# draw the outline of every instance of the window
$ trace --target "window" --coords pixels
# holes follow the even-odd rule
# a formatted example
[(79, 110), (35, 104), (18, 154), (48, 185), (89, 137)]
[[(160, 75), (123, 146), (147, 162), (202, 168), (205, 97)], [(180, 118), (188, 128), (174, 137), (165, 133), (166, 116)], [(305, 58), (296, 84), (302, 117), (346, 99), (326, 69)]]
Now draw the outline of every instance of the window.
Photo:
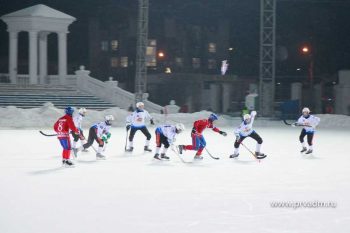
[(101, 50), (104, 51), (108, 51), (108, 41), (101, 41)]
[(115, 68), (119, 66), (119, 61), (117, 57), (112, 57), (111, 60), (111, 67)]
[(208, 69), (216, 69), (216, 60), (214, 59), (208, 59)]
[(155, 67), (157, 64), (156, 58), (157, 46), (156, 48), (157, 43), (156, 40), (152, 39), (148, 40), (148, 45), (146, 51), (146, 66), (149, 67)]
[(192, 66), (195, 70), (196, 69), (200, 68), (200, 58), (192, 58)]
[(176, 65), (179, 67), (183, 67), (183, 58), (177, 57), (176, 56), (175, 61)]
[(149, 45), (150, 46), (155, 47), (157, 44), (156, 40), (154, 39), (150, 39), (149, 41), (148, 39)]
[(111, 50), (115, 51), (118, 50), (118, 40), (112, 40), (111, 43)]
[(146, 50), (146, 55), (151, 56), (156, 54), (156, 48), (154, 47), (150, 47), (148, 46)]
[(211, 53), (216, 53), (216, 43), (209, 43), (208, 46), (208, 52)]
[(124, 68), (128, 67), (128, 57), (121, 57), (120, 62), (120, 66)]

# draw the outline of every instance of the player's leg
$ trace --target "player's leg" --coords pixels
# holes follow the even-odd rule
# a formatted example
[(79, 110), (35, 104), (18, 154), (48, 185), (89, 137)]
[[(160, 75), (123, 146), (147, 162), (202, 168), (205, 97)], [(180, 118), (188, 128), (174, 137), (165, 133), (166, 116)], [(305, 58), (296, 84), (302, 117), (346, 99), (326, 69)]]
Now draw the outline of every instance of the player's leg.
[(307, 133), (307, 140), (309, 147), (308, 152), (307, 150), (306, 154), (311, 154), (313, 151), (313, 141), (314, 133)]
[(160, 132), (156, 130), (155, 132), (156, 138), (156, 149), (154, 157), (156, 159), (160, 159), (159, 154), (161, 147), (161, 139), (160, 141), (161, 134)]
[(151, 136), (151, 135), (148, 130), (147, 127), (143, 127), (142, 129), (141, 127), (141, 131), (146, 137), (146, 143), (145, 141), (144, 151), (152, 152), (150, 151), (152, 151), (149, 147)]
[(168, 138), (163, 135), (161, 135), (161, 139), (160, 137), (161, 142), (164, 146), (161, 154), (161, 159), (163, 159), (168, 160), (169, 158), (166, 154), (168, 149), (170, 145), (168, 139)]
[(304, 129), (303, 128), (300, 134), (299, 139), (299, 140), (301, 144), (302, 148), (301, 152), (300, 150), (301, 153), (307, 151), (306, 145), (304, 141), (304, 137), (306, 136), (306, 130)]
[(133, 139), (137, 130), (139, 129), (132, 127), (131, 126), (129, 137), (129, 142), (128, 144), (129, 148), (125, 151), (132, 152), (134, 147), (133, 146)]

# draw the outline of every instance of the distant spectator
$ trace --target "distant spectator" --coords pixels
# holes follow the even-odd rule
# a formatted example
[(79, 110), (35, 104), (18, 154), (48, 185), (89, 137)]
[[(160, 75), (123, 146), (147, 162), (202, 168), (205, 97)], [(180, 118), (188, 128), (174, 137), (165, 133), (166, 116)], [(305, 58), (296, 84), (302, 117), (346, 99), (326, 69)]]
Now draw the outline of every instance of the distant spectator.
[(245, 105), (242, 110), (242, 118), (245, 114), (249, 114), (249, 111), (247, 107)]
[(332, 105), (328, 104), (330, 105), (327, 105), (325, 110), (326, 112), (326, 114), (333, 114), (334, 113), (334, 109), (333, 109)]
[(182, 105), (180, 109), (180, 112), (183, 113), (188, 113), (188, 105)]
[(132, 104), (131, 104), (128, 109), (129, 112), (133, 112), (134, 110), (134, 108)]

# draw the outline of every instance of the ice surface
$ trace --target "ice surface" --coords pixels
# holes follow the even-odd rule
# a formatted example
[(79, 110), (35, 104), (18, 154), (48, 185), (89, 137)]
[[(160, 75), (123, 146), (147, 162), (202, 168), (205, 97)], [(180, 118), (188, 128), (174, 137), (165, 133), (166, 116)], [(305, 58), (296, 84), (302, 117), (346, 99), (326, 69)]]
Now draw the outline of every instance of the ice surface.
[[(111, 140), (105, 152), (107, 161), (95, 161), (95, 152), (80, 153), (75, 168), (61, 168), (61, 150), (58, 140), (54, 137), (44, 137), (38, 133), (39, 128), (51, 134), (52, 119), (61, 115), (61, 110), (48, 107), (34, 110), (1, 109), (0, 113), (1, 121), (0, 140), (2, 147), (0, 154), (0, 233), (80, 233), (112, 232), (135, 233), (156, 233), (160, 232), (177, 233), (230, 233), (234, 232), (245, 233), (330, 233), (350, 233), (350, 154), (346, 146), (349, 141), (349, 117), (341, 116), (321, 116), (321, 126), (315, 137), (314, 155), (308, 156), (299, 154), (300, 147), (298, 140), (300, 128), (292, 128), (278, 121), (256, 120), (256, 130), (264, 140), (262, 151), (269, 155), (259, 163), (244, 148), (240, 148), (240, 156), (236, 159), (228, 159), (229, 154), (233, 152), (233, 125), (237, 125), (240, 120), (222, 117), (219, 125), (230, 134), (224, 137), (207, 129), (205, 135), (208, 150), (221, 160), (213, 160), (204, 153), (204, 161), (187, 164), (182, 163), (176, 155), (169, 151), (170, 161), (153, 160), (153, 153), (143, 153), (144, 136), (139, 132), (135, 137), (135, 151), (131, 154), (124, 153), (125, 127), (113, 127)], [(337, 202), (337, 208), (271, 208), (270, 203), (274, 201), (312, 201)], [(176, 143), (181, 144), (191, 142), (189, 125), (195, 118), (208, 115), (204, 112), (193, 114), (175, 114), (171, 119), (184, 121), (188, 126), (185, 132), (179, 136)], [(19, 129), (10, 129), (5, 123), (11, 122), (12, 117), (12, 121), (26, 119), (23, 125), (10, 125)], [(126, 114), (123, 110), (114, 109), (118, 121), (123, 121)], [(343, 119), (343, 129), (337, 128), (334, 122), (328, 118)], [(98, 120), (105, 112), (91, 112), (91, 121)], [(255, 142), (248, 138), (244, 143), (254, 151)], [(194, 152), (186, 151), (184, 157), (187, 161), (192, 159)], [(83, 123), (86, 133), (89, 123)], [(41, 119), (41, 114), (46, 115), (49, 119)], [(152, 148), (156, 145), (152, 137)], [(156, 118), (161, 122), (163, 115)], [(154, 127), (150, 127), (153, 136)]]

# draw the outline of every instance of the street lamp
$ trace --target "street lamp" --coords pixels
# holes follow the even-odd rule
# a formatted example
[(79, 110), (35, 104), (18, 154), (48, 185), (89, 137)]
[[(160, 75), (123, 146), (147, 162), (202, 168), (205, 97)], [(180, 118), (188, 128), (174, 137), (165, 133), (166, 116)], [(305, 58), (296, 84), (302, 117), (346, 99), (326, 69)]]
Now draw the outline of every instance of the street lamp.
[(310, 86), (311, 88), (313, 87), (314, 73), (314, 61), (313, 54), (311, 50), (308, 46), (303, 46), (301, 49), (302, 54), (306, 55), (307, 56), (308, 56), (310, 61), (308, 70), (309, 72), (309, 77), (308, 75), (309, 79)]
[(159, 53), (158, 51), (158, 57), (160, 58), (164, 58), (165, 55), (164, 52), (160, 51)]

